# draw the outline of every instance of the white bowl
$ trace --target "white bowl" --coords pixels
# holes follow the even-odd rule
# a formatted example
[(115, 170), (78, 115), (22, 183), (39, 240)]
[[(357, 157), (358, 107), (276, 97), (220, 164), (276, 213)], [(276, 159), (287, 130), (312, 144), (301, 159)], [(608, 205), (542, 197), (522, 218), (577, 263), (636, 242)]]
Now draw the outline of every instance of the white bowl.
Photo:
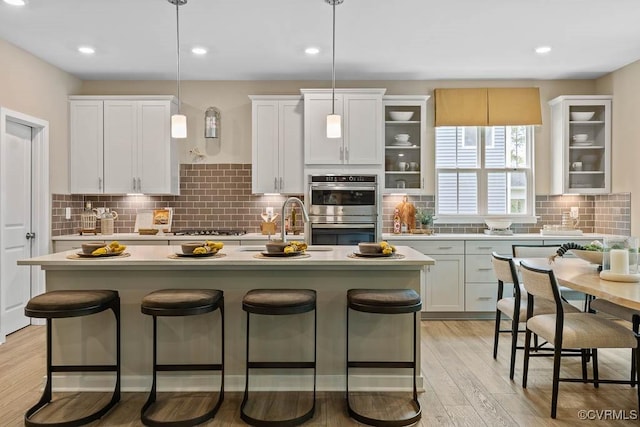
[(485, 218), (484, 221), (487, 226), (492, 230), (497, 229), (497, 230), (508, 229), (512, 223), (511, 219), (507, 218)]
[(572, 122), (573, 121), (588, 121), (592, 119), (595, 114), (595, 112), (571, 112), (570, 114)]
[(581, 250), (571, 249), (571, 252), (575, 254), (577, 257), (594, 264), (602, 265), (603, 259), (603, 252), (595, 251)]
[(588, 138), (588, 134), (574, 134), (572, 138), (574, 142), (586, 142)]
[(409, 134), (398, 134), (394, 136), (394, 140), (399, 143), (407, 143), (409, 140)]
[(415, 112), (409, 111), (391, 111), (390, 110), (389, 115), (392, 121), (407, 121), (411, 119), (414, 113)]

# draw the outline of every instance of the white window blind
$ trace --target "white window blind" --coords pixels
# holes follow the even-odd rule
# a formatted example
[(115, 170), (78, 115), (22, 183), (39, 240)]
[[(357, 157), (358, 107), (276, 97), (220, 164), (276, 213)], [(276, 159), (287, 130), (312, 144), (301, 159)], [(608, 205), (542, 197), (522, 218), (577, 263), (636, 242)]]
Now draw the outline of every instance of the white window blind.
[(531, 126), (507, 126), (477, 127), (445, 126), (436, 128), (436, 208), (438, 217), (473, 217), (477, 220), (484, 216), (492, 215), (509, 216), (533, 216), (533, 178), (531, 156), (533, 149), (533, 134)]

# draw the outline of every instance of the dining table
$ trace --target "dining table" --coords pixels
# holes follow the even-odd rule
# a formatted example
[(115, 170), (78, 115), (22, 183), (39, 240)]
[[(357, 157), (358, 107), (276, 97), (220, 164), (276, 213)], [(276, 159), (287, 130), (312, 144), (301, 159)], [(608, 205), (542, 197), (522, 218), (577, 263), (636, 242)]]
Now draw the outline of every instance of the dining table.
[(565, 286), (573, 290), (604, 299), (624, 307), (635, 310), (640, 310), (640, 282), (620, 282), (601, 279), (599, 273), (599, 266), (578, 258), (557, 258), (551, 262), (546, 258), (514, 258), (515, 265), (520, 266), (520, 260), (537, 267), (552, 269), (559, 285)]

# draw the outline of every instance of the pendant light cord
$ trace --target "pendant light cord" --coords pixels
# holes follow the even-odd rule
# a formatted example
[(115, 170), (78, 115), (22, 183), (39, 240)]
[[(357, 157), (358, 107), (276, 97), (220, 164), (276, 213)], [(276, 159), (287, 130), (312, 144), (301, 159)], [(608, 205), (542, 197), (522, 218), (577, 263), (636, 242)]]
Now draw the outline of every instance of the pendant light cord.
[(180, 98), (180, 42), (179, 19), (179, 9), (180, 1), (175, 1), (176, 9), (176, 28), (177, 50), (177, 86), (178, 108), (178, 113), (180, 113), (180, 103), (181, 105)]
[(335, 12), (336, 2), (335, 0), (332, 2), (333, 16), (332, 42), (332, 115), (336, 114), (335, 113)]

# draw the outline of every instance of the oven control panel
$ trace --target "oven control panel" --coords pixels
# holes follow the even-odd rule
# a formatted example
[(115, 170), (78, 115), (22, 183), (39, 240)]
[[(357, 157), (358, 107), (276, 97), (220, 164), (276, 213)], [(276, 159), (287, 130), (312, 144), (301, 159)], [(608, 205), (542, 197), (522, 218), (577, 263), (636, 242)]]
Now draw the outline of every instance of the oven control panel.
[(377, 175), (312, 175), (310, 181), (310, 182), (315, 183), (377, 183)]

